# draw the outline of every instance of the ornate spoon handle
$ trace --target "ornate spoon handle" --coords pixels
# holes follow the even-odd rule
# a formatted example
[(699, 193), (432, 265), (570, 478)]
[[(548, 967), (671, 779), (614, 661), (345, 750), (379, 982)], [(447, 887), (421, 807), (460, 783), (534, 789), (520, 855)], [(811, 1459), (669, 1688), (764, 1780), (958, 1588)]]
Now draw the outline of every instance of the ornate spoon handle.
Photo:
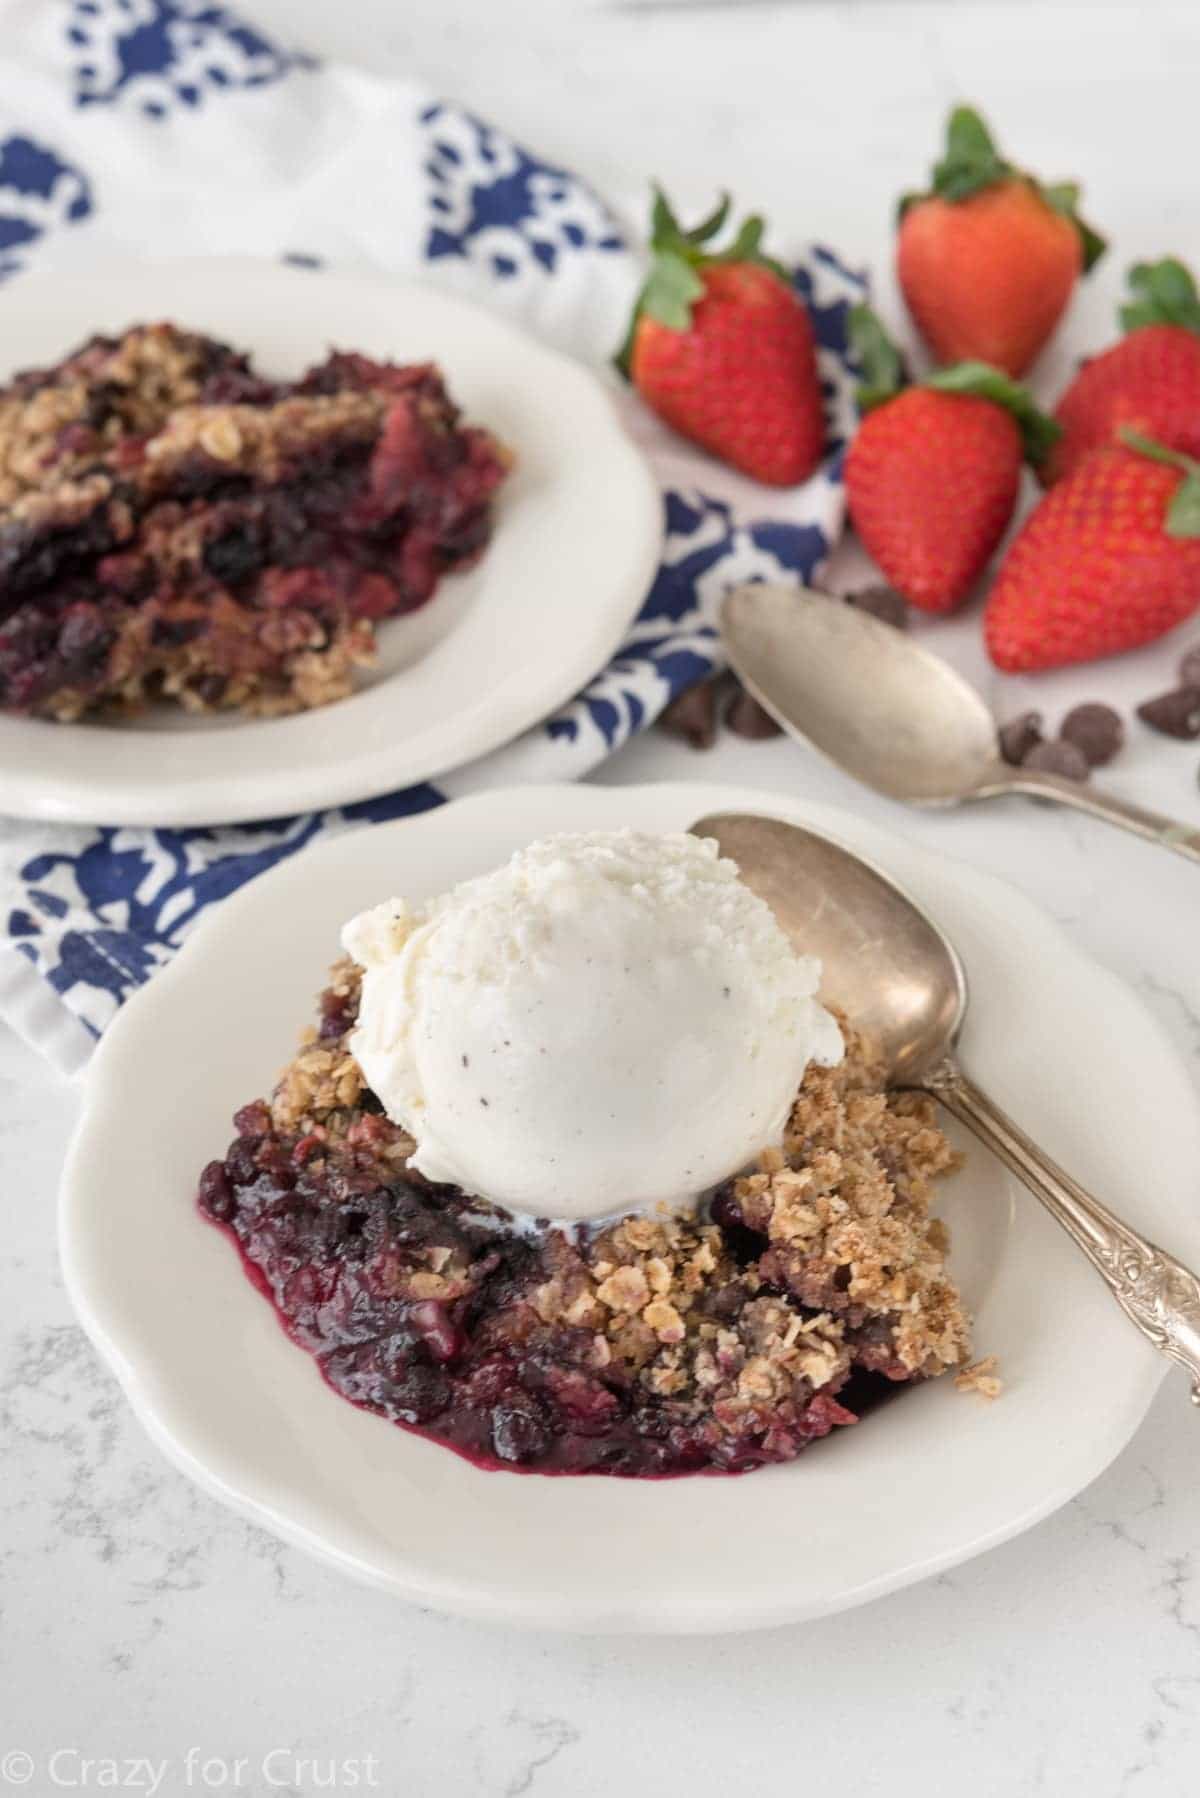
[(1051, 773), (1012, 768), (996, 786), (1006, 790), (1051, 800), (1077, 809), (1136, 834), (1190, 860), (1200, 862), (1200, 831), (1164, 815), (1123, 800), (1114, 795)]
[(957, 1117), (1021, 1179), (1074, 1240), (1104, 1279), (1125, 1313), (1155, 1348), (1184, 1368), (1192, 1378), (1191, 1400), (1200, 1406), (1200, 1280), (1189, 1268), (1138, 1234), (1093, 1197), (1053, 1161), (948, 1057), (921, 1084)]

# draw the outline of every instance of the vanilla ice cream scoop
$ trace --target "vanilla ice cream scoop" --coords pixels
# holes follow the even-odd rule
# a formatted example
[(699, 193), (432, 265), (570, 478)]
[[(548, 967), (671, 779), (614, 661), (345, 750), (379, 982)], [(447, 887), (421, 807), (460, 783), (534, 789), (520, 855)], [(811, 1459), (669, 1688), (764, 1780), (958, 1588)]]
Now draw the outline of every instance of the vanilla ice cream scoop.
[(806, 1064), (839, 1062), (843, 1046), (836, 1022), (815, 999), (820, 963), (796, 954), (768, 907), (746, 887), (712, 840), (626, 831), (550, 837), (414, 912), (398, 899), (359, 915), (342, 932), (345, 949), (363, 968), (362, 1001), (351, 1049), (388, 1115), (413, 1135), (419, 1172), (530, 1215), (575, 1221), (687, 1202), (751, 1163), (762, 1148), (778, 1144)]

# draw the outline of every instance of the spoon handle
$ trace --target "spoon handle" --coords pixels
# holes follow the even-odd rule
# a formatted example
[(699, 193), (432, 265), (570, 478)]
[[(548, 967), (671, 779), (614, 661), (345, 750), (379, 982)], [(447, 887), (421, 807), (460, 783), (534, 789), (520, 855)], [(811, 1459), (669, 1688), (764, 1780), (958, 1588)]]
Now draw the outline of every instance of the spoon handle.
[(1056, 774), (1014, 768), (1004, 783), (1005, 789), (1062, 803), (1123, 828), (1191, 860), (1200, 862), (1200, 832), (1166, 816)]
[(1131, 1321), (1157, 1350), (1183, 1367), (1192, 1379), (1192, 1402), (1200, 1406), (1200, 1280), (1191, 1270), (1136, 1232), (1091, 1195), (1054, 1162), (948, 1057), (921, 1084), (958, 1118), (1020, 1178), (1085, 1253)]

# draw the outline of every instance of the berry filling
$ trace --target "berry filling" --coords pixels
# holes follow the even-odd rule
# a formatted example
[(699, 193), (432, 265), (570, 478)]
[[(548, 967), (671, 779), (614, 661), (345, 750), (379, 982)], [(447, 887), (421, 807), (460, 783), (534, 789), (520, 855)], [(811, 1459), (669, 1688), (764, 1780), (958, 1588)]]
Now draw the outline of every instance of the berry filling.
[(437, 370), (430, 365), (399, 366), (336, 352), (292, 385), (265, 382), (242, 355), (211, 340), (157, 325), (134, 328), (118, 339), (95, 339), (55, 368), (19, 375), (0, 395), (0, 708), (64, 719), (166, 696), (195, 711), (235, 707), (267, 716), (325, 703), (351, 691), (354, 670), (373, 659), (376, 623), (426, 604), (444, 574), (468, 565), (484, 551), (491, 531), (491, 498), (507, 470), (507, 454), (486, 431), (462, 423)]
[(889, 1391), (959, 1366), (968, 1356), (968, 1324), (945, 1266), (945, 1228), (930, 1213), (931, 1182), (955, 1164), (923, 1098), (882, 1094), (860, 1044), (843, 1069), (810, 1069), (798, 1097), (784, 1151), (765, 1154), (757, 1171), (725, 1184), (698, 1218), (632, 1216), (604, 1227), (523, 1227), (493, 1205), (423, 1179), (409, 1164), (412, 1141), (385, 1116), (346, 1046), (359, 1001), (356, 969), (343, 961), (321, 1001), (320, 1022), (267, 1101), (255, 1101), (238, 1112), (230, 1151), (202, 1172), (198, 1200), (202, 1213), (235, 1241), (248, 1275), (336, 1392), (385, 1419), (440, 1441), (481, 1466), (540, 1472), (662, 1476), (692, 1472), (737, 1473), (793, 1459), (813, 1442), (853, 1422)]

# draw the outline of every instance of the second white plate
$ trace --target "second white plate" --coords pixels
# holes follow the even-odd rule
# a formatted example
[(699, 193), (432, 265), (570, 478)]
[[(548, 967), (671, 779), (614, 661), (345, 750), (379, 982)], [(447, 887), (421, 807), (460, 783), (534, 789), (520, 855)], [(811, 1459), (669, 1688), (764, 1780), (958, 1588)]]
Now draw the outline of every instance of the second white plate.
[(11, 283), (0, 303), (0, 374), (56, 360), (94, 332), (117, 332), (140, 320), (166, 318), (249, 349), (264, 373), (293, 377), (333, 346), (402, 361), (435, 360), (467, 417), (489, 427), (516, 452), (517, 467), (500, 493), (493, 540), (477, 568), (445, 580), (429, 606), (380, 627), (381, 662), (358, 693), (329, 707), (278, 720), (200, 719), (158, 707), (136, 726), (87, 722), (67, 725), (0, 715), (0, 785), (8, 814), (62, 821), (175, 826), (250, 820), (350, 802), (436, 777), (503, 744), (571, 697), (611, 657), (649, 589), (662, 541), (662, 497), (645, 461), (625, 434), (608, 393), (589, 371), (470, 304), (421, 285), (375, 277), (306, 271), (251, 259), (138, 264), (77, 279), (42, 275)]
[(61, 1219), (64, 1268), (76, 1307), (146, 1425), (172, 1459), (213, 1493), (276, 1533), (352, 1573), (411, 1600), (476, 1617), (580, 1630), (715, 1631), (782, 1623), (845, 1608), (946, 1568), (1027, 1528), (1094, 1479), (1134, 1432), (1165, 1370), (1070, 1243), (979, 1147), (944, 1191), (954, 1270), (976, 1319), (976, 1349), (999, 1354), (1007, 1391), (992, 1407), (940, 1381), (916, 1388), (789, 1464), (744, 1476), (644, 1482), (481, 1472), (447, 1450), (356, 1409), (325, 1386), (312, 1359), (288, 1341), (226, 1241), (200, 1218), (193, 1201), (199, 1167), (227, 1146), (233, 1108), (267, 1089), (306, 1020), (344, 918), (393, 891), (418, 900), (493, 866), (530, 839), (566, 828), (680, 829), (712, 810), (752, 809), (798, 819), (847, 843), (897, 877), (947, 930), (962, 953), (973, 993), (963, 1063), (1047, 1148), (1101, 1197), (1184, 1257), (1200, 1261), (1200, 1223), (1192, 1199), (1200, 1136), (1189, 1075), (1145, 1008), (1012, 887), (958, 863), (938, 859), (852, 816), (733, 788), (695, 784), (634, 789), (554, 788), (496, 792), (309, 849), (234, 895), (115, 1021), (98, 1049), (65, 1175)]

